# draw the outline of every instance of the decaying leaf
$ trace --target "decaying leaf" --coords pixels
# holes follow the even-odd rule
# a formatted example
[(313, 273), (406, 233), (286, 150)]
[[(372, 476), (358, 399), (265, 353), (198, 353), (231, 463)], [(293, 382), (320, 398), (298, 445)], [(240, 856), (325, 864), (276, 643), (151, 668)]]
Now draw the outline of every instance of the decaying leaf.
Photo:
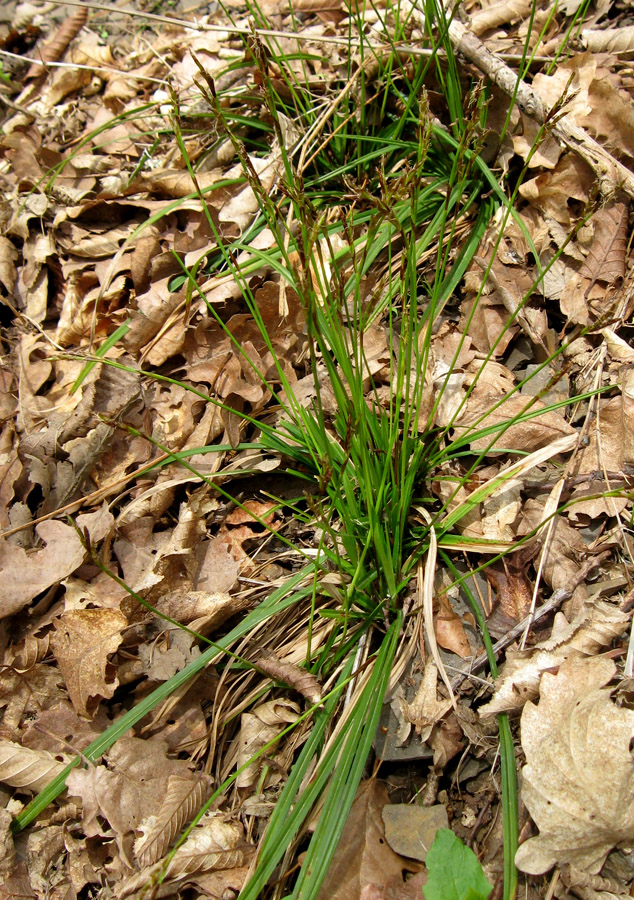
[(116, 609), (87, 609), (65, 612), (55, 623), (55, 631), (51, 640), (52, 648), (64, 677), (70, 698), (79, 715), (88, 715), (96, 709), (96, 698), (111, 698), (118, 685), (118, 679), (108, 657), (117, 650), (123, 638), (122, 632), (129, 625), (126, 616)]
[(258, 667), (272, 678), (286, 683), (303, 695), (312, 703), (318, 703), (321, 699), (321, 686), (315, 676), (293, 663), (279, 659), (272, 651), (262, 651), (255, 662)]
[(429, 659), (426, 664), (422, 680), (414, 700), (410, 703), (401, 702), (404, 718), (413, 724), (417, 732), (425, 741), (429, 735), (431, 729), (452, 707), (451, 699), (439, 700), (437, 696), (437, 681), (438, 671), (433, 659)]
[(616, 706), (610, 698), (611, 691), (606, 686), (617, 670), (608, 658), (567, 659), (556, 674), (545, 673), (542, 677), (540, 703), (526, 705), (521, 719), (521, 740), (527, 763), (522, 772), (522, 798), (540, 831), (539, 835), (526, 841), (516, 853), (516, 865), (523, 871), (534, 875), (546, 873), (553, 865), (571, 864), (592, 874), (599, 872), (610, 850), (621, 843), (628, 845), (634, 840), (634, 761), (630, 749), (634, 734), (634, 711)]
[[(239, 870), (238, 881), (242, 882), (247, 872), (239, 872), (252, 858), (252, 848), (245, 842), (241, 826), (237, 823), (225, 821), (219, 811), (206, 812), (184, 844), (178, 848), (170, 861), (165, 873), (166, 884), (188, 881), (203, 873), (234, 869)], [(159, 860), (151, 866), (123, 881), (117, 887), (116, 897), (123, 899), (146, 887), (152, 875), (163, 867)]]
[[(110, 750), (102, 763), (84, 771), (76, 770), (69, 775), (67, 783), (70, 795), (81, 797), (84, 809), (83, 830), (87, 837), (95, 836), (114, 831), (119, 850), (130, 868), (134, 865), (127, 855), (132, 852), (132, 845), (142, 826), (146, 837), (141, 839), (139, 852), (150, 858), (171, 839), (174, 825), (186, 811), (190, 815), (196, 802), (203, 797), (209, 783), (205, 777), (203, 790), (195, 787), (200, 778), (185, 761), (167, 758), (168, 744), (160, 739), (143, 740), (133, 736), (120, 739)], [(184, 809), (182, 813), (177, 810), (175, 799), (177, 794), (181, 797)], [(163, 807), (166, 797), (171, 798), (164, 816)], [(191, 784), (188, 792), (186, 782)]]
[(372, 886), (383, 896), (389, 896), (388, 891), (397, 889), (399, 898), (408, 896), (404, 874), (408, 869), (416, 868), (416, 864), (409, 863), (390, 848), (385, 839), (381, 810), (389, 800), (385, 784), (372, 778), (360, 785), (347, 821), (345, 835), (340, 842), (327, 875), (318, 894), (318, 900), (352, 900), (359, 897), (361, 892)]
[(210, 779), (204, 776), (195, 781), (173, 774), (168, 781), (167, 790), (158, 815), (151, 815), (140, 823), (139, 828), (141, 835), (134, 843), (134, 853), (141, 866), (145, 867), (151, 865), (164, 856), (184, 824), (190, 820), (201, 807), (209, 791)]

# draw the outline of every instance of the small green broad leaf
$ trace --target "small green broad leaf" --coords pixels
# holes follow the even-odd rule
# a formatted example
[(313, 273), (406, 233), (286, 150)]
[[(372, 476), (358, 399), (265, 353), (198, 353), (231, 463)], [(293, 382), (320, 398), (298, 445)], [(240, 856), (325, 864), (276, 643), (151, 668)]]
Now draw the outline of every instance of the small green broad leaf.
[(472, 850), (464, 845), (449, 829), (439, 829), (426, 858), (426, 865), (428, 872), (427, 883), (422, 889), (426, 900), (487, 900), (492, 888), (485, 876), (481, 865)]

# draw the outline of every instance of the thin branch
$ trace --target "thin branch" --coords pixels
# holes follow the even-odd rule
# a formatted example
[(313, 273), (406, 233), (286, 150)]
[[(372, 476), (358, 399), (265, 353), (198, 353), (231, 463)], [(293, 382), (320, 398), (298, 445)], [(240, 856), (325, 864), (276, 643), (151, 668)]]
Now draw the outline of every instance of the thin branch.
[(483, 42), (458, 21), (452, 20), (448, 26), (449, 36), (455, 49), (487, 76), (508, 96), (514, 97), (520, 110), (540, 124), (547, 124), (550, 134), (574, 152), (590, 166), (597, 176), (602, 193), (610, 195), (620, 188), (634, 199), (634, 173), (618, 161), (584, 130), (563, 116), (552, 122), (548, 122), (549, 114), (539, 94), (522, 80), (500, 57), (490, 52)]

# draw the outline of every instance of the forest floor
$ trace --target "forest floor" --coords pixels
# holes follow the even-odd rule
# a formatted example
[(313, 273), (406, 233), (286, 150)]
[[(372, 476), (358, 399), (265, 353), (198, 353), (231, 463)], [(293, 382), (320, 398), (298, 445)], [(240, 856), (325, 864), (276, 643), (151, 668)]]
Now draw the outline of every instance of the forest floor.
[(248, 0), (62, 4), (29, 1), (0, 5), (0, 423), (0, 899), (77, 900), (140, 897), (355, 900), (526, 898), (631, 896), (634, 883), (634, 694), (632, 489), (634, 476), (634, 296), (631, 201), (634, 194), (634, 16), (626, 1), (472, 0), (446, 9), (436, 1)]

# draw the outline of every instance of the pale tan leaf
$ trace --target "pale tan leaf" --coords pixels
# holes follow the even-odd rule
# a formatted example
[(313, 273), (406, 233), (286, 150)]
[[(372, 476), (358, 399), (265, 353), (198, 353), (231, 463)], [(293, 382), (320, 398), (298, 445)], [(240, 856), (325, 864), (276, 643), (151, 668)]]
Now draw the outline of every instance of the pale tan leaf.
[(504, 0), (486, 6), (471, 17), (471, 29), (476, 35), (480, 35), (489, 30), (514, 21), (526, 19), (531, 9), (531, 0)]
[[(241, 725), (238, 740), (238, 768), (247, 765), (239, 774), (236, 782), (238, 786), (243, 788), (252, 786), (257, 779), (262, 763), (260, 758), (248, 765), (250, 759), (281, 732), (285, 726), (297, 720), (299, 713), (299, 707), (294, 703), (287, 700), (274, 700), (261, 705), (249, 713), (244, 713), (241, 717)], [(273, 747), (270, 752), (274, 753)]]
[(451, 700), (447, 699), (439, 700), (437, 696), (437, 680), (438, 670), (432, 658), (426, 662), (424, 674), (415, 697), (411, 703), (402, 702), (403, 714), (405, 719), (415, 726), (416, 731), (419, 736), (424, 729), (434, 725), (447, 713), (452, 706)]
[(539, 835), (526, 841), (518, 850), (515, 861), (520, 870), (534, 875), (546, 873), (552, 866), (569, 864), (593, 874), (599, 872), (610, 850), (619, 843), (631, 844), (634, 839), (634, 759), (629, 749), (634, 736), (634, 710), (616, 707), (606, 686), (616, 672), (616, 667), (610, 658), (567, 659), (556, 674), (545, 673), (542, 677), (540, 703), (525, 705), (521, 722), (521, 742), (528, 762), (522, 771), (521, 797), (540, 831)]
[(29, 749), (8, 740), (0, 740), (0, 781), (13, 787), (34, 792), (38, 792), (44, 788), (48, 782), (62, 771), (67, 763), (65, 758), (60, 759), (47, 751)]
[(11, 828), (13, 817), (9, 809), (2, 809), (0, 812), (0, 878), (4, 879), (14, 868), (16, 860), (14, 843)]
[(613, 360), (630, 364), (634, 363), (634, 350), (629, 343), (619, 336), (616, 332), (609, 328), (604, 328), (600, 330), (603, 337), (604, 337), (607, 345), (609, 354)]
[(55, 631), (51, 639), (51, 645), (66, 684), (71, 701), (78, 714), (87, 716), (95, 713), (99, 698), (111, 698), (118, 685), (116, 674), (108, 659), (109, 655), (115, 653), (124, 637), (122, 633), (128, 624), (126, 616), (116, 609), (86, 609), (66, 612), (55, 621)]
[(233, 868), (243, 865), (246, 857), (244, 852), (251, 849), (245, 846), (241, 826), (235, 823), (223, 821), (222, 817), (216, 812), (206, 814), (193, 831), (188, 839), (176, 852), (168, 869), (168, 877), (180, 879), (186, 875), (196, 872)]
[(135, 840), (134, 853), (141, 866), (145, 867), (151, 865), (164, 856), (178, 833), (183, 827), (198, 811), (208, 796), (210, 783), (209, 776), (203, 775), (197, 781), (177, 775), (171, 775), (168, 781), (167, 790), (162, 802), (160, 812), (145, 819), (139, 826), (142, 835)]
[(506, 660), (495, 685), (495, 692), (491, 700), (479, 710), (481, 716), (486, 717), (502, 712), (521, 708), (529, 700), (533, 700), (539, 695), (540, 681), (543, 673), (560, 665), (568, 658), (597, 654), (607, 647), (626, 630), (630, 622), (630, 616), (608, 602), (599, 600), (588, 600), (570, 624), (560, 613), (556, 618), (551, 637), (527, 651), (508, 651)]
[(15, 287), (17, 275), (15, 263), (19, 255), (17, 250), (13, 243), (6, 237), (0, 237), (0, 282), (6, 289), (9, 295), (12, 295)]
[[(162, 876), (167, 884), (195, 880), (192, 876), (218, 871), (239, 869), (247, 864), (253, 855), (253, 850), (244, 840), (242, 829), (239, 824), (224, 821), (220, 814), (215, 811), (206, 813), (182, 846), (178, 848)], [(116, 889), (118, 898), (125, 898), (146, 887), (153, 874), (163, 869), (163, 862), (159, 860), (153, 865), (144, 869), (119, 883)]]
[(623, 438), (622, 450), (623, 454), (623, 462), (628, 465), (632, 465), (634, 461), (634, 367), (631, 365), (624, 367), (622, 385), (622, 416)]
[(581, 33), (581, 41), (588, 50), (593, 53), (609, 52), (616, 53), (624, 53), (634, 51), (634, 25), (622, 25), (618, 28), (608, 29), (584, 29)]

